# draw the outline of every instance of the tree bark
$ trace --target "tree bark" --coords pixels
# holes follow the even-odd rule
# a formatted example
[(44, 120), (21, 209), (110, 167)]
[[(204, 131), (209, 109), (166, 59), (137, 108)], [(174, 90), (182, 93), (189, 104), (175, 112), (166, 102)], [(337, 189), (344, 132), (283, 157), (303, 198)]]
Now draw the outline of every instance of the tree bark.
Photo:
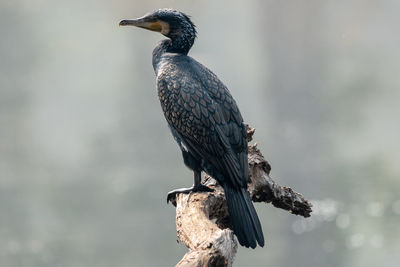
[[(190, 249), (176, 266), (180, 267), (187, 266), (231, 266), (238, 248), (237, 242), (231, 229), (224, 192), (221, 186), (211, 177), (207, 175), (202, 183), (216, 190), (213, 192), (208, 192), (184, 194), (178, 194), (171, 202), (176, 208), (176, 220), (177, 234), (179, 239)], [(288, 211), (293, 214), (309, 217), (312, 210), (312, 206), (301, 194), (294, 192), (291, 188), (282, 186), (276, 183), (270, 176), (271, 167), (255, 144), (251, 145), (249, 143), (248, 152), (250, 181), (248, 185), (248, 190), (253, 201), (270, 203), (274, 206)], [(255, 131), (254, 128), (247, 127), (248, 142), (250, 142)]]

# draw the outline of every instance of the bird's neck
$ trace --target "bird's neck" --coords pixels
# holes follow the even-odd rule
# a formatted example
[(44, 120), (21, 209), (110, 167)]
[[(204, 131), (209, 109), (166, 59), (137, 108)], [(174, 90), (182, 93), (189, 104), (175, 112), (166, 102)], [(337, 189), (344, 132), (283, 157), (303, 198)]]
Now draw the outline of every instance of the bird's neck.
[(184, 31), (177, 34), (171, 35), (169, 39), (162, 40), (155, 48), (153, 51), (153, 67), (156, 73), (159, 65), (161, 63), (162, 55), (166, 53), (176, 53), (184, 55), (187, 55), (194, 42), (196, 35), (194, 28), (193, 31)]
[(168, 37), (170, 37), (170, 41), (168, 49), (168, 52), (175, 53), (180, 53), (186, 55), (187, 55), (193, 44), (196, 36), (196, 32), (195, 32), (194, 28), (186, 28), (188, 29), (183, 29), (177, 33), (173, 33)]
[(153, 68), (156, 74), (157, 75), (160, 64), (161, 64), (162, 58), (163, 55), (168, 52), (169, 43), (172, 42), (168, 39), (164, 39), (166, 40), (163, 40), (154, 48), (153, 53), (152, 62)]

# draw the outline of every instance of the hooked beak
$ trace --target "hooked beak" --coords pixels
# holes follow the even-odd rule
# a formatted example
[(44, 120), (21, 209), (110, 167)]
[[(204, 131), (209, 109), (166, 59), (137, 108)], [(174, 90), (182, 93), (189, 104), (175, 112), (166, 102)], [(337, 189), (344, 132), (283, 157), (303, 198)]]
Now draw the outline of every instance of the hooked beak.
[(162, 30), (162, 26), (159, 21), (153, 19), (148, 17), (143, 17), (141, 18), (129, 20), (124, 20), (120, 21), (119, 26), (134, 26), (146, 29), (153, 31), (161, 32)]
[(136, 26), (138, 27), (144, 23), (145, 22), (141, 19), (134, 19), (132, 20), (123, 20), (119, 22), (119, 26)]

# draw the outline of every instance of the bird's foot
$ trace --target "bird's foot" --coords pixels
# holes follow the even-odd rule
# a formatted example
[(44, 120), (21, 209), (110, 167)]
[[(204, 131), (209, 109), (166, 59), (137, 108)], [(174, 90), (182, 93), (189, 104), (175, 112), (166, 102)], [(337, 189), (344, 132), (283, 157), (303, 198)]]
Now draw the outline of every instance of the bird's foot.
[(186, 188), (176, 189), (169, 192), (168, 191), (167, 198), (167, 203), (173, 199), (176, 198), (176, 195), (181, 193), (183, 194), (187, 194), (193, 192), (214, 192), (214, 189), (213, 189), (202, 184), (198, 184), (200, 185), (189, 187), (191, 188)]

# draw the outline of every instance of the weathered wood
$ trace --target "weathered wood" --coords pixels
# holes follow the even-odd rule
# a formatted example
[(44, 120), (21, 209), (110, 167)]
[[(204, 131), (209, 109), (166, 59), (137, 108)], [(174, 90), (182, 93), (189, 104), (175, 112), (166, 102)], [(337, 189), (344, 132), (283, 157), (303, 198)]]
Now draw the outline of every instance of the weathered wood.
[[(214, 179), (206, 175), (203, 183), (215, 190), (214, 192), (182, 194), (178, 194), (171, 202), (176, 208), (176, 220), (177, 234), (179, 238), (190, 250), (177, 265), (180, 267), (187, 266), (231, 266), (238, 248), (237, 242), (230, 227), (229, 219), (223, 190)], [(269, 163), (265, 159), (255, 143), (254, 145), (249, 145), (249, 172), (251, 181), (248, 185), (248, 189), (254, 202), (261, 202), (272, 203), (275, 207), (284, 209), (294, 214), (309, 217), (312, 210), (312, 206), (301, 194), (294, 192), (291, 188), (278, 185), (269, 175), (271, 170)], [(254, 128), (248, 127), (248, 141), (250, 142), (254, 133)]]

